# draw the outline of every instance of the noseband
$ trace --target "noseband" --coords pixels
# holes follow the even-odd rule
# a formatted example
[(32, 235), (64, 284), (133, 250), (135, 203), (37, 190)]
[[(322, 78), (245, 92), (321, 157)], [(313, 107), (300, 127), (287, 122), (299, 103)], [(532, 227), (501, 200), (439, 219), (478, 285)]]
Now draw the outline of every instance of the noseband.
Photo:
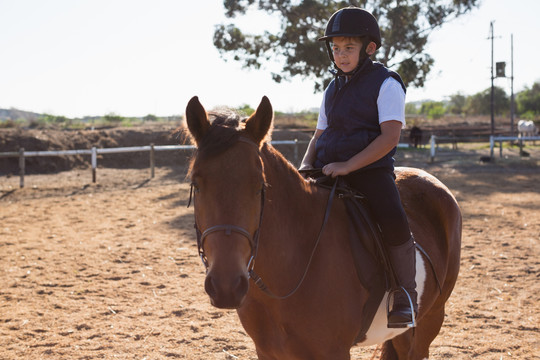
[[(259, 235), (262, 222), (265, 199), (265, 186), (264, 182), (261, 191), (261, 200), (259, 222), (258, 227), (253, 236), (245, 229), (236, 225), (226, 224), (216, 225), (208, 228), (202, 232), (199, 230), (197, 219), (195, 219), (194, 227), (196, 231), (198, 251), (200, 257), (207, 271), (209, 266), (208, 260), (204, 250), (204, 241), (208, 235), (212, 234), (212, 233), (224, 231), (225, 235), (230, 236), (233, 232), (241, 235), (247, 239), (250, 246), (250, 257), (247, 266), (248, 274), (253, 270), (255, 259), (257, 255), (259, 240)], [(260, 157), (259, 146), (251, 140), (240, 136), (238, 140), (249, 144), (255, 146)], [(193, 196), (193, 189), (194, 185), (192, 182), (191, 186), (189, 199), (187, 207), (190, 206)]]
[[(227, 224), (216, 225), (206, 229), (204, 232), (201, 232), (197, 224), (197, 219), (194, 225), (196, 231), (197, 239), (198, 252), (205, 267), (208, 271), (209, 264), (204, 249), (204, 241), (208, 235), (217, 232), (224, 231), (226, 236), (230, 236), (233, 232), (244, 236), (248, 241), (251, 249), (250, 256), (247, 266), (248, 273), (254, 268), (254, 261), (257, 255), (259, 240), (259, 234), (263, 216), (264, 202), (264, 186), (261, 192), (261, 207), (258, 227), (253, 236), (245, 229), (239, 226)], [(191, 203), (192, 192), (190, 190), (190, 201)], [(193, 189), (193, 184), (191, 186)]]

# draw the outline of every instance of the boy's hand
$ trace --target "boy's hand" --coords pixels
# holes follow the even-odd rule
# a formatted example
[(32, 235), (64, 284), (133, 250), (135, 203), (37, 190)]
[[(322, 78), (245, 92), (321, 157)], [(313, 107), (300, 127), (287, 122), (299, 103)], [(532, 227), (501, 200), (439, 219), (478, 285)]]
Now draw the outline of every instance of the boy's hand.
[(350, 171), (346, 162), (334, 162), (336, 163), (331, 163), (324, 166), (322, 170), (325, 175), (328, 175), (334, 177), (347, 175)]

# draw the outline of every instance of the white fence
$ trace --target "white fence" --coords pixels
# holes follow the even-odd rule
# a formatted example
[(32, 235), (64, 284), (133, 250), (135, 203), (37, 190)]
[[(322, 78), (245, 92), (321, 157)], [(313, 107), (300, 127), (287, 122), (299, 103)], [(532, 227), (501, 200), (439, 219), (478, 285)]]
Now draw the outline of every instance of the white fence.
[[(503, 148), (502, 143), (505, 141), (519, 142), (520, 150), (520, 154), (522, 153), (523, 145), (523, 141), (535, 141), (540, 140), (539, 136), (520, 137), (516, 136), (512, 137), (508, 136), (490, 136), (489, 143), (490, 141), (490, 156), (493, 160), (494, 156), (494, 151), (495, 143), (498, 142), (499, 144), (499, 154), (502, 158), (502, 150)], [(431, 162), (433, 162), (437, 151), (437, 143), (452, 143), (456, 144), (460, 142), (470, 141), (470, 138), (448, 137), (440, 137), (432, 135), (430, 139), (430, 156)], [(482, 142), (479, 139), (478, 142)]]
[(523, 152), (523, 142), (526, 141), (535, 141), (540, 140), (540, 136), (532, 136), (516, 137), (496, 136), (498, 137), (491, 136), (490, 139), (490, 154), (493, 159), (494, 153), (494, 148), (495, 142), (499, 142), (499, 147), (500, 157), (502, 157), (502, 148), (503, 150), (502, 143), (505, 141), (517, 141), (519, 142), (520, 150), (520, 154), (524, 153)]
[[(146, 146), (107, 148), (98, 148), (94, 147), (90, 149), (70, 150), (30, 151), (26, 151), (22, 148), (16, 152), (6, 152), (0, 153), (0, 158), (15, 157), (19, 157), (20, 183), (20, 187), (24, 188), (25, 162), (25, 157), (85, 155), (91, 155), (92, 182), (96, 183), (97, 171), (97, 154), (104, 154), (138, 152), (150, 152), (149, 162), (151, 179), (155, 174), (155, 151), (161, 151), (184, 150), (192, 150), (196, 147), (192, 145), (150, 145)], [(535, 141), (540, 140), (540, 136), (528, 137), (517, 137), (490, 136), (490, 152), (493, 159), (495, 143), (499, 141), (500, 155), (502, 158), (502, 142), (507, 141), (518, 141), (521, 148), (524, 141)], [(438, 137), (433, 134), (430, 139), (430, 157), (433, 162), (437, 152), (437, 143), (459, 142), (463, 142), (463, 138)], [(309, 141), (300, 141), (296, 139), (292, 140), (271, 141), (272, 145), (294, 145), (294, 162), (298, 164), (299, 158), (299, 145), (307, 144)], [(398, 147), (409, 147), (409, 144), (399, 144)]]
[[(149, 159), (150, 163), (151, 179), (155, 174), (155, 151), (187, 150), (192, 150), (196, 147), (192, 145), (152, 145), (147, 146), (128, 147), (108, 148), (98, 148), (94, 147), (90, 149), (72, 150), (31, 151), (25, 151), (23, 147), (17, 152), (6, 152), (0, 153), (0, 158), (15, 157), (19, 157), (20, 183), (20, 187), (24, 188), (25, 162), (25, 157), (61, 156), (78, 155), (91, 155), (92, 182), (96, 183), (97, 173), (97, 154), (103, 154), (141, 152), (150, 152), (150, 157)], [(299, 158), (299, 145), (309, 143), (306, 141), (295, 140), (270, 141), (272, 145), (294, 145), (294, 157), (296, 163)]]

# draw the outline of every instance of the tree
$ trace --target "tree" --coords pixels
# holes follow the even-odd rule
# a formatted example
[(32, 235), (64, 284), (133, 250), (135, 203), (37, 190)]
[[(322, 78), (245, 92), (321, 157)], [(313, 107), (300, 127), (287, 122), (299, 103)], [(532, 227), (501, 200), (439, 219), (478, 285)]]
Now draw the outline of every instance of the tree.
[(144, 115), (143, 120), (145, 122), (154, 122), (158, 120), (158, 117), (152, 114), (149, 114), (145, 116)]
[(416, 0), (402, 1), (380, 0), (339, 1), (319, 0), (224, 0), (225, 15), (231, 19), (252, 9), (260, 10), (279, 17), (281, 21), (281, 30), (276, 33), (265, 31), (261, 34), (246, 34), (233, 24), (217, 24), (214, 34), (214, 44), (223, 58), (231, 57), (247, 68), (260, 69), (265, 62), (272, 61), (280, 62), (283, 66), (280, 73), (272, 73), (272, 77), (277, 83), (297, 76), (313, 80), (315, 92), (322, 90), (332, 78), (328, 72), (329, 61), (324, 44), (316, 40), (323, 34), (326, 23), (331, 14), (341, 8), (352, 5), (364, 8), (374, 14), (380, 25), (383, 44), (376, 54), (376, 60), (399, 72), (406, 84), (422, 88), (434, 61), (424, 50), (429, 34), (444, 23), (469, 11), (478, 4), (480, 0)]
[(106, 115), (102, 118), (106, 121), (105, 122), (113, 124), (118, 124), (122, 122), (125, 118), (121, 116), (114, 113), (110, 113)]
[(420, 111), (420, 114), (426, 115), (428, 118), (433, 119), (438, 119), (444, 116), (446, 110), (444, 105), (443, 102), (429, 101), (422, 103)]
[(256, 111), (252, 107), (247, 104), (245, 104), (235, 109), (243, 115), (245, 116), (249, 116), (253, 114)]
[(516, 97), (517, 112), (524, 117), (530, 118), (532, 119), (536, 116), (540, 115), (540, 84), (536, 81), (530, 89), (526, 87), (523, 91), (519, 92)]
[(410, 102), (405, 104), (405, 114), (410, 115), (415, 115), (419, 113), (418, 105), (415, 103)]
[(450, 95), (449, 100), (447, 107), (447, 112), (451, 114), (457, 115), (461, 115), (464, 114), (467, 97), (461, 93), (457, 93), (453, 95)]
[[(465, 110), (466, 114), (471, 115), (487, 115), (491, 113), (491, 87), (481, 92), (473, 95), (467, 98), (467, 102), (465, 106)], [(495, 114), (500, 115), (509, 112), (509, 105), (510, 103), (509, 98), (503, 88), (498, 87), (494, 87), (494, 110)]]

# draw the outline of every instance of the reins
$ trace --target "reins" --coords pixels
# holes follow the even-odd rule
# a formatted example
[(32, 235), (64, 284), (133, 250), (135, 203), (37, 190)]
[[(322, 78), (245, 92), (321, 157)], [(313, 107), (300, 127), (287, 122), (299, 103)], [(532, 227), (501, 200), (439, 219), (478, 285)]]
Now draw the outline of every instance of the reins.
[(299, 289), (306, 277), (312, 261), (314, 257), (315, 252), (319, 244), (322, 237), (323, 232), (325, 228), (329, 218), (334, 197), (337, 185), (337, 181), (333, 184), (327, 203), (324, 218), (316, 240), (310, 255), (310, 257), (303, 274), (301, 278), (296, 285), (290, 292), (285, 295), (279, 296), (272, 292), (266, 285), (260, 276), (255, 273), (254, 268), (249, 272), (249, 276), (262, 291), (270, 297), (276, 299), (281, 300), (286, 299), (293, 295)]

